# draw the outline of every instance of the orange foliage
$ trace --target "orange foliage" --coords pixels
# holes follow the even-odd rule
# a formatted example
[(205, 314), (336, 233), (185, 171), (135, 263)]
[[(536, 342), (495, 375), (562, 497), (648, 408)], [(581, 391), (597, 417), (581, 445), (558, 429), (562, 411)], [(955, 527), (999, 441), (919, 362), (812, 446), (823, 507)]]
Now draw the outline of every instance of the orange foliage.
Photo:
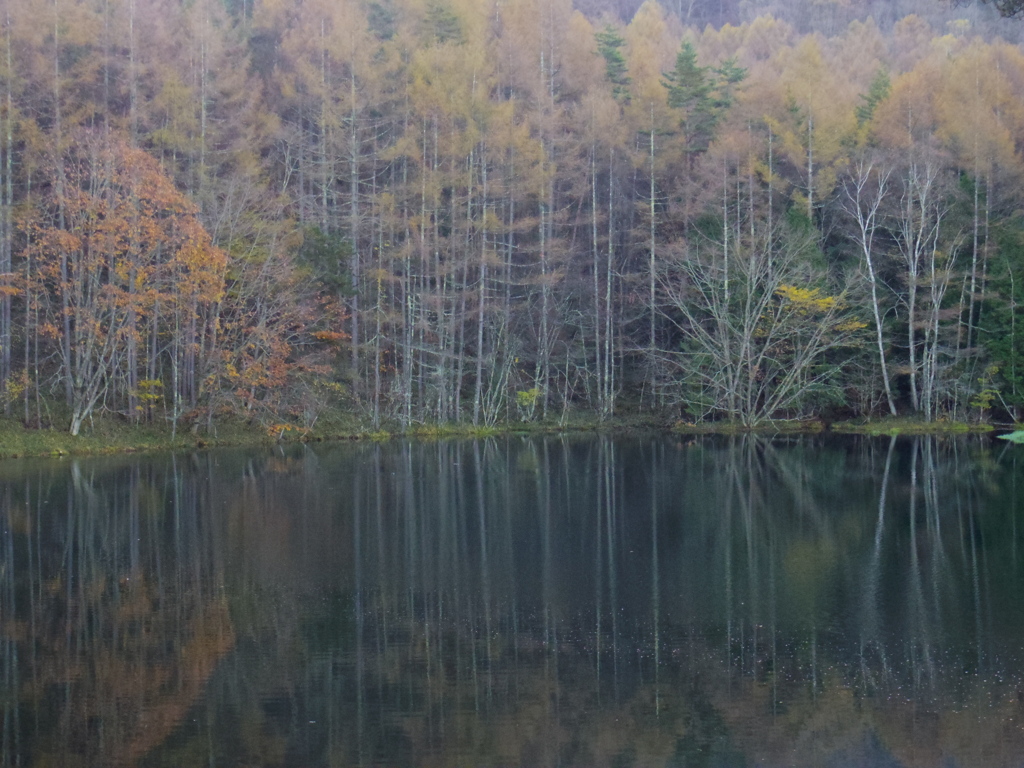
[(197, 219), (195, 206), (176, 190), (155, 159), (113, 135), (81, 131), (54, 164), (46, 201), (21, 224), (33, 243), (29, 251), (37, 270), (30, 288), (38, 305), (44, 308), (43, 335), (56, 337), (63, 368), (71, 374), (72, 433), (76, 433), (102, 395), (133, 411), (136, 385), (144, 358), (170, 357), (171, 366), (179, 363), (199, 341), (192, 333), (210, 307), (222, 297), (227, 259)]

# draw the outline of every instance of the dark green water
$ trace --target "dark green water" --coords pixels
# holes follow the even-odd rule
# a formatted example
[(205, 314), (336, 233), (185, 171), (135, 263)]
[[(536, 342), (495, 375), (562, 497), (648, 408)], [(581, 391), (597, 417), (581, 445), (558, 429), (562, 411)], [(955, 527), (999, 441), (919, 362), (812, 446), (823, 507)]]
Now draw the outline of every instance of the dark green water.
[(340, 445), (154, 457), (0, 463), (0, 766), (1021, 766), (1024, 757), (1024, 448), (987, 439), (582, 437)]

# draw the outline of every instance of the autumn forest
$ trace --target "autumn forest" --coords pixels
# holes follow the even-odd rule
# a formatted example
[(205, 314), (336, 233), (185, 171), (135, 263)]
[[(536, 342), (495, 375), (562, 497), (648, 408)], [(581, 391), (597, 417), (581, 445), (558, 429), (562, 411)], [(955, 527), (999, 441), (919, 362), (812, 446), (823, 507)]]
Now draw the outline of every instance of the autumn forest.
[(350, 410), (375, 428), (457, 422), (476, 424), (644, 411), (690, 422), (908, 415), (927, 420), (1019, 419), (1024, 408), (1024, 330), (1017, 327), (1016, 308), (1024, 299), (1024, 60), (1017, 25), (985, 6), (833, 0), (607, 3), (560, 0), (7, 0), (0, 49), (0, 400), (9, 417), (79, 433), (99, 414), (201, 431), (223, 416), (309, 429), (330, 409)]

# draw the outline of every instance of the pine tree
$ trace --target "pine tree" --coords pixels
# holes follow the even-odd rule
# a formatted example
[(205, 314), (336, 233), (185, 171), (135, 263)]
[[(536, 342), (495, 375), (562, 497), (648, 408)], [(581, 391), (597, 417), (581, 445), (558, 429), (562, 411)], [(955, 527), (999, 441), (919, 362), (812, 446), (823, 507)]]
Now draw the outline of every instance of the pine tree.
[(463, 41), (462, 28), (458, 17), (447, 4), (435, 0), (428, 5), (426, 20), (426, 25), (429, 32), (437, 44), (443, 44), (449, 42), (459, 43)]
[(631, 81), (627, 74), (627, 66), (626, 61), (620, 50), (625, 45), (625, 40), (612, 25), (607, 25), (603, 30), (595, 34), (595, 38), (598, 44), (598, 51), (605, 61), (606, 79), (613, 85), (613, 96), (618, 100), (628, 100), (628, 86)]
[(664, 75), (664, 84), (668, 91), (667, 101), (670, 107), (684, 112), (679, 124), (683, 133), (687, 153), (692, 155), (706, 150), (711, 141), (718, 118), (714, 96), (714, 84), (709, 74), (709, 67), (698, 66), (696, 50), (689, 41), (684, 41), (677, 56), (675, 68)]
[(891, 82), (888, 72), (885, 68), (880, 68), (869, 86), (868, 92), (860, 96), (862, 103), (856, 107), (858, 126), (862, 126), (870, 122), (879, 103), (889, 96), (891, 89)]

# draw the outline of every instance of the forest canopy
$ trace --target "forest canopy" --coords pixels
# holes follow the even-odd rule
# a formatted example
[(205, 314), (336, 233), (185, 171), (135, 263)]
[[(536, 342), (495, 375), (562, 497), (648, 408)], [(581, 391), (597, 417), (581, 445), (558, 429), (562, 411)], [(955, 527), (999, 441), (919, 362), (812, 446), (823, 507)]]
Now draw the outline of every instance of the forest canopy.
[(565, 0), (194, 0), (55, 0), (46, 6), (11, 0), (0, 56), (0, 394), (5, 411), (32, 425), (85, 429), (95, 413), (202, 428), (224, 414), (308, 429), (328, 407), (349, 408), (375, 425), (457, 421), (485, 424), (587, 411), (605, 418), (626, 410), (656, 411), (688, 422), (908, 414), (927, 419), (1020, 418), (1024, 400), (1024, 345), (1015, 310), (1024, 298), (1021, 146), (1024, 139), (1024, 55), (992, 6), (838, 0), (603, 3)]

